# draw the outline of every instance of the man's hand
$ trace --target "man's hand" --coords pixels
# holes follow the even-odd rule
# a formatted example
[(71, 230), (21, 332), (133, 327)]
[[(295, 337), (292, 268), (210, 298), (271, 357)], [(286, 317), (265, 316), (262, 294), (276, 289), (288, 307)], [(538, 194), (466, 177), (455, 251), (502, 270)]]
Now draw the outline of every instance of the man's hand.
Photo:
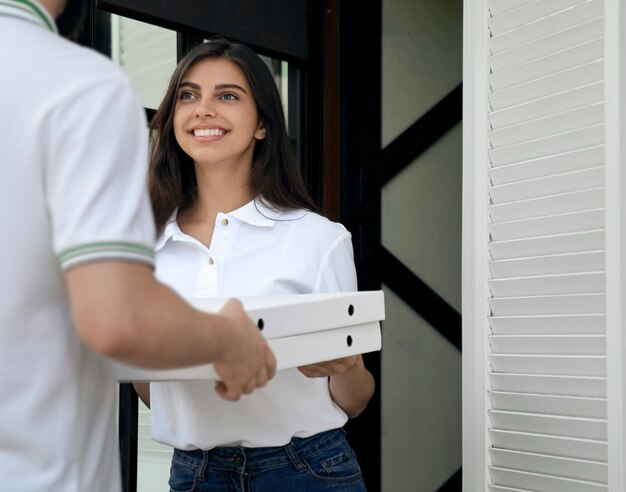
[(218, 314), (226, 319), (231, 325), (229, 332), (228, 343), (224, 345), (224, 355), (214, 361), (214, 367), (221, 379), (216, 385), (216, 392), (224, 399), (230, 401), (236, 401), (244, 394), (249, 394), (258, 388), (264, 387), (270, 379), (274, 377), (276, 370), (276, 359), (271, 349), (257, 327), (247, 315), (240, 301), (231, 298), (222, 308)]

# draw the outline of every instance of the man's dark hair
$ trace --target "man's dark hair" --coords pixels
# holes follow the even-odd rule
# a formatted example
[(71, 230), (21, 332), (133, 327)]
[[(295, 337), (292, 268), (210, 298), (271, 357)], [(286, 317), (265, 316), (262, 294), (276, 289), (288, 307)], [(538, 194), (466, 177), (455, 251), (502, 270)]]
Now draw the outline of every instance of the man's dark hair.
[(60, 16), (56, 20), (57, 27), (61, 35), (71, 40), (76, 41), (81, 34), (84, 28), (84, 25), (87, 15), (88, 2), (84, 0), (67, 0), (66, 5)]

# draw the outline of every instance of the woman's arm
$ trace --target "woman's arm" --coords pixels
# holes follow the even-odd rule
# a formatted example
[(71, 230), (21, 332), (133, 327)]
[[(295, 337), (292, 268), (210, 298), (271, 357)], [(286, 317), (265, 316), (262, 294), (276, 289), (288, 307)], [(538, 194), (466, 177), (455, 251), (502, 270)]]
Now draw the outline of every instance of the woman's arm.
[(150, 408), (150, 383), (133, 383), (134, 388), (139, 397), (146, 406)]
[[(329, 389), (332, 400), (351, 418), (358, 416), (366, 407), (375, 390), (375, 382), (373, 376), (366, 368), (361, 354), (324, 362), (300, 367), (298, 368), (306, 377), (329, 377)], [(352, 292), (357, 291), (357, 278), (350, 232), (345, 231), (333, 244), (321, 264), (314, 292)]]

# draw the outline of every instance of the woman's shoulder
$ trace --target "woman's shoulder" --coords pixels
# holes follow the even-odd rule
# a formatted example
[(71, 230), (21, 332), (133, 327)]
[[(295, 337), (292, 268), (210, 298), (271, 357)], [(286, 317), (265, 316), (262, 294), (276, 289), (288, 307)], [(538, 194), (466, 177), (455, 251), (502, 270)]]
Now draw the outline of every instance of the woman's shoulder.
[(291, 228), (295, 229), (297, 233), (307, 237), (312, 237), (318, 240), (325, 239), (332, 242), (343, 237), (350, 238), (350, 233), (342, 223), (334, 221), (323, 215), (313, 211), (303, 209), (282, 211), (279, 221)]
[(275, 224), (281, 224), (281, 229), (289, 229), (293, 232), (306, 237), (312, 237), (320, 239), (325, 238), (329, 239), (333, 241), (343, 236), (350, 237), (350, 233), (342, 223), (333, 220), (317, 212), (308, 209), (300, 208), (287, 209), (275, 206), (261, 199), (256, 201), (257, 211), (264, 216), (274, 220)]

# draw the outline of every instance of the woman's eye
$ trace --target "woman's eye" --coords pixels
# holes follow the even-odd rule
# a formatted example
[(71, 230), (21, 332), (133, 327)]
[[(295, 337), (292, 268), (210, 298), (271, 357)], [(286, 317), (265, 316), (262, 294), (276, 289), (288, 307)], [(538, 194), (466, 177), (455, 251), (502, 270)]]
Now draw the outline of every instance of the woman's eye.
[(179, 99), (191, 99), (195, 98), (195, 95), (193, 93), (186, 91), (182, 92), (181, 92), (179, 96)]
[(235, 100), (239, 99), (237, 95), (233, 93), (225, 93), (220, 96), (220, 99), (227, 100)]

